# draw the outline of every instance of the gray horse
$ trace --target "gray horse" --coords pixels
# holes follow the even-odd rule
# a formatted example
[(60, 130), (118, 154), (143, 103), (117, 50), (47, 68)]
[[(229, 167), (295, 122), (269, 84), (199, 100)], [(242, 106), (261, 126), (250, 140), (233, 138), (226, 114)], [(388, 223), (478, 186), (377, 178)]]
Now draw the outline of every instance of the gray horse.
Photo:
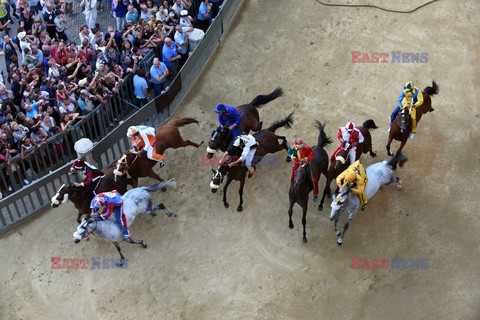
[[(151, 186), (146, 186), (130, 189), (122, 197), (123, 201), (123, 210), (129, 227), (139, 213), (156, 216), (155, 210), (163, 210), (168, 217), (176, 216), (175, 214), (167, 210), (163, 204), (153, 206), (151, 197), (149, 193), (164, 188), (171, 187), (175, 187), (176, 183), (175, 179), (171, 179)], [(83, 220), (81, 224), (77, 227), (77, 231), (73, 235), (74, 239), (74, 243), (78, 243), (90, 234), (93, 234), (106, 240), (112, 241), (120, 255), (121, 259), (117, 265), (120, 267), (124, 264), (124, 257), (121, 251), (118, 241), (123, 238), (122, 229), (116, 220), (113, 214), (106, 221), (99, 218), (91, 218), (87, 220)], [(129, 243), (140, 244), (146, 249), (147, 245), (143, 240), (131, 240), (130, 238)]]
[[(397, 189), (401, 189), (401, 180), (395, 176), (393, 170), (396, 168), (397, 162), (401, 168), (408, 159), (402, 152), (394, 157), (382, 162), (375, 163), (367, 167), (366, 171), (368, 178), (368, 182), (365, 189), (367, 199), (369, 199), (383, 186), (395, 182), (399, 183)], [(337, 245), (342, 245), (345, 233), (356, 214), (360, 205), (360, 201), (358, 197), (345, 189), (341, 194), (332, 196), (333, 200), (331, 206), (330, 220), (335, 221), (334, 223), (336, 234), (341, 237), (337, 241)], [(347, 212), (349, 216), (344, 226), (343, 232), (341, 234), (338, 228), (338, 220), (343, 211)]]

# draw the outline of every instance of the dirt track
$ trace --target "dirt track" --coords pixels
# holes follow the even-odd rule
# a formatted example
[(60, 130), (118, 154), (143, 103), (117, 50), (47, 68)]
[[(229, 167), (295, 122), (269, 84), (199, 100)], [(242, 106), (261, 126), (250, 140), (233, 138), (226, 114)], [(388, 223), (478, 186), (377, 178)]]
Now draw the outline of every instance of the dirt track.
[[(260, 110), (261, 118), (267, 125), (295, 110), (294, 129), (278, 131), (292, 139), (299, 136), (312, 146), (318, 138), (313, 119), (328, 121), (327, 132), (334, 139), (337, 127), (352, 119), (358, 124), (372, 117), (380, 128), (372, 132), (374, 150), (378, 152), (377, 160), (364, 155), (363, 163), (367, 165), (385, 159), (386, 132), (390, 113), (405, 81), (412, 80), (422, 89), (436, 79), (441, 93), (431, 99), (435, 111), (422, 117), (415, 140), (407, 142), (405, 151), (411, 160), (396, 173), (403, 179), (403, 190), (399, 192), (392, 186), (385, 187), (371, 200), (365, 214), (359, 214), (352, 223), (342, 247), (337, 247), (333, 226), (328, 219), (329, 210), (319, 213), (311, 201), (307, 218), (308, 245), (301, 244), (301, 209), (295, 206), (293, 231), (288, 228), (287, 208), (290, 165), (282, 161), (278, 166), (260, 169), (245, 185), (243, 213), (236, 213), (238, 183), (232, 183), (228, 194), (230, 209), (223, 208), (222, 193), (212, 194), (209, 187), (211, 169), (200, 165), (205, 148), (166, 151), (167, 166), (161, 170), (161, 177), (178, 179), (178, 189), (154, 194), (155, 199), (177, 213), (178, 217), (139, 217), (131, 227), (132, 236), (148, 241), (148, 249), (121, 244), (128, 263), (127, 270), (51, 270), (51, 257), (74, 258), (118, 258), (114, 246), (96, 238), (73, 245), (76, 213), (71, 203), (49, 211), (0, 240), (0, 282), (2, 290), (0, 319), (148, 319), (478, 319), (480, 295), (478, 215), (479, 129), (478, 89), (480, 6), (478, 1), (439, 1), (408, 15), (389, 13), (375, 9), (329, 8), (309, 0), (296, 7), (296, 2), (281, 0), (249, 0), (217, 52), (176, 116), (195, 116), (201, 122), (181, 129), (182, 135), (195, 141), (206, 140), (216, 124), (213, 109), (218, 102), (240, 105), (281, 85), (286, 94)], [(387, 259), (428, 259), (428, 269), (400, 270), (351, 270), (351, 257)], [(364, 63), (352, 64), (351, 51), (368, 52), (428, 52), (428, 63)], [(415, 4), (404, 7), (393, 1), (369, 1), (384, 7), (400, 10), (412, 9)], [(154, 182), (145, 178), (140, 183), (146, 185)]]

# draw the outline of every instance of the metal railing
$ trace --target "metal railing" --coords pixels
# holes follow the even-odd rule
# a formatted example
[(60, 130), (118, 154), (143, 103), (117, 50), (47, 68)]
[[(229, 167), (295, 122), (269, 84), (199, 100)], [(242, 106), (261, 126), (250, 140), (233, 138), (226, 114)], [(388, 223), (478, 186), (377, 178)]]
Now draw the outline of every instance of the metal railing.
[[(118, 95), (90, 113), (86, 120), (74, 126), (73, 130), (64, 134), (57, 135), (39, 148), (37, 156), (40, 160), (34, 160), (38, 172), (37, 179), (28, 185), (23, 185), (20, 171), (22, 164), (15, 162), (19, 167), (15, 170), (4, 164), (0, 167), (1, 171), (6, 170), (7, 174), (0, 177), (0, 183), (10, 179), (15, 182), (15, 186), (19, 188), (16, 192), (0, 200), (0, 234), (23, 221), (30, 219), (50, 205), (50, 200), (63, 183), (72, 183), (72, 177), (67, 174), (71, 161), (77, 157), (76, 153), (73, 149), (73, 142), (82, 137), (89, 137), (95, 144), (92, 155), (97, 165), (102, 168), (117, 160), (122, 153), (129, 148), (129, 142), (125, 134), (128, 127), (132, 125), (144, 124), (152, 126), (159, 126), (172, 115), (195, 83), (243, 4), (244, 0), (229, 1), (225, 0), (218, 16), (210, 26), (208, 31), (191, 55), (166, 92), (140, 109), (132, 113), (132, 109), (129, 105), (134, 101), (132, 75), (126, 77)], [(122, 119), (113, 129), (109, 127), (111, 115), (116, 116), (117, 120)], [(144, 67), (148, 66), (154, 56), (144, 59)], [(55, 152), (49, 151), (53, 148)]]

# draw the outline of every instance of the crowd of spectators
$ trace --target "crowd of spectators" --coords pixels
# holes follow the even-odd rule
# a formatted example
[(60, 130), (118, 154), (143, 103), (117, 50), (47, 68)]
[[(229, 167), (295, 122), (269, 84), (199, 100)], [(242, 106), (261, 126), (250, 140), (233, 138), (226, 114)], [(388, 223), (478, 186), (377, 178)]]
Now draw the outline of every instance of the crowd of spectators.
[[(15, 5), (9, 5), (8, 1), (0, 0), (0, 55), (4, 58), (5, 66), (0, 83), (0, 163), (7, 163), (14, 171), (19, 170), (24, 184), (29, 184), (23, 171), (29, 169), (36, 171), (34, 158), (40, 153), (37, 147), (56, 134), (70, 130), (73, 124), (83, 119), (96, 108), (105, 108), (105, 102), (117, 92), (127, 73), (135, 74), (133, 81), (136, 99), (132, 104), (140, 107), (166, 89), (187, 59), (189, 34), (196, 28), (207, 29), (209, 20), (216, 15), (223, 0), (212, 1), (206, 0), (112, 0), (110, 4), (97, 0), (83, 0), (81, 4), (86, 23), (79, 31), (79, 42), (67, 38), (65, 28), (67, 16), (73, 15), (73, 1), (60, 2), (51, 0), (17, 0)], [(102, 31), (96, 19), (99, 10), (110, 10), (116, 22)], [(145, 55), (152, 50), (155, 54), (151, 68), (144, 70), (137, 67)], [(64, 138), (58, 138), (54, 148), (42, 152), (61, 152), (60, 144), (65, 143)], [(11, 186), (0, 183), (0, 191), (4, 197), (11, 190)], [(21, 168), (11, 160), (17, 156), (25, 161)]]

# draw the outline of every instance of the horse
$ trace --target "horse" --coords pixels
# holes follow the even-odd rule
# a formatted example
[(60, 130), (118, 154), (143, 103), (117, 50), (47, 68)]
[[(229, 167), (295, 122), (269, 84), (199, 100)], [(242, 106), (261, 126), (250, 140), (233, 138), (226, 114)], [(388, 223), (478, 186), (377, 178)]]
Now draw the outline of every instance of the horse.
[[(398, 162), (401, 168), (408, 159), (403, 153), (399, 153), (386, 161), (375, 163), (367, 167), (366, 172), (368, 177), (368, 181), (365, 190), (367, 199), (371, 199), (382, 186), (395, 182), (400, 183), (397, 186), (397, 190), (401, 190), (401, 180), (394, 175), (394, 167), (395, 169)], [(357, 212), (360, 205), (360, 201), (358, 196), (349, 192), (347, 188), (340, 194), (332, 197), (330, 220), (335, 221), (334, 224), (336, 235), (341, 237), (337, 241), (338, 246), (342, 245), (346, 231)], [(346, 211), (349, 215), (347, 221), (344, 226), (343, 232), (340, 233), (338, 226), (338, 220), (343, 211)]]
[[(241, 105), (236, 108), (240, 115), (242, 120), (239, 126), (239, 133), (248, 133), (251, 131), (257, 132), (261, 130), (264, 122), (259, 121), (259, 114), (257, 109), (283, 95), (283, 91), (281, 88), (277, 88), (272, 92), (266, 95), (258, 95), (248, 104)], [(219, 148), (222, 152), (225, 152), (232, 138), (230, 130), (220, 127), (212, 132), (212, 138), (207, 147), (207, 158), (210, 159)]]
[[(412, 125), (409, 113), (405, 109), (398, 113), (390, 129), (390, 130), (386, 147), (388, 156), (393, 156), (393, 154), (390, 150), (392, 140), (400, 141), (400, 146), (396, 153), (401, 153), (401, 152), (407, 141), (411, 131)], [(432, 96), (439, 93), (439, 87), (434, 80), (432, 83), (432, 87), (428, 86), (422, 91), (423, 99), (423, 103), (420, 107), (416, 108), (416, 119), (417, 125), (421, 119), (423, 114), (434, 111), (431, 105), (431, 100), (430, 96)]]
[[(321, 201), (318, 207), (319, 212), (323, 210), (323, 206), (326, 195), (331, 196), (331, 191), (330, 187), (331, 181), (335, 179), (340, 173), (347, 169), (349, 165), (348, 156), (348, 149), (340, 148), (335, 156), (335, 161), (332, 162), (329, 167), (328, 172), (325, 188), (322, 197)], [(358, 144), (356, 148), (356, 160), (358, 160), (362, 154), (369, 153), (371, 157), (375, 157), (376, 153), (373, 150), (372, 145), (372, 141), (370, 131), (378, 128), (373, 120), (370, 119), (365, 121), (362, 125), (356, 128), (362, 133), (364, 138), (363, 142)]]
[[(134, 152), (128, 151), (121, 155), (117, 162), (115, 173), (116, 177), (121, 177), (128, 172), (132, 180), (132, 185), (134, 188), (138, 186), (138, 178), (146, 177), (150, 177), (159, 181), (163, 181), (158, 174), (153, 171), (153, 168), (157, 162), (157, 161), (149, 159), (145, 154), (138, 155)], [(156, 140), (155, 147), (158, 154), (163, 154), (167, 148), (175, 149), (183, 147), (192, 146), (196, 148), (203, 144), (203, 141), (196, 143), (189, 140), (183, 140), (178, 129), (178, 127), (193, 123), (199, 124), (196, 119), (186, 117), (184, 118), (177, 118), (159, 126), (156, 130)]]
[(77, 222), (80, 223), (82, 215), (89, 215), (91, 211), (90, 208), (90, 203), (96, 194), (113, 190), (117, 190), (120, 194), (124, 194), (127, 190), (127, 183), (129, 182), (126, 176), (119, 178), (116, 177), (114, 173), (115, 168), (115, 164), (110, 165), (101, 170), (105, 175), (98, 184), (95, 182), (86, 187), (77, 187), (74, 185), (69, 185), (63, 184), (52, 198), (51, 201), (51, 207), (55, 208), (69, 200), (73, 202), (78, 211)]
[[(125, 215), (128, 227), (129, 227), (139, 213), (155, 216), (155, 211), (162, 210), (169, 217), (175, 217), (176, 215), (168, 210), (162, 203), (153, 207), (150, 193), (162, 188), (175, 187), (176, 183), (174, 178), (151, 186), (145, 186), (131, 189), (122, 196), (123, 201), (123, 211)], [(122, 229), (112, 214), (108, 219), (104, 220), (100, 218), (92, 218), (82, 221), (73, 235), (74, 239), (74, 243), (78, 243), (90, 234), (93, 234), (113, 243), (119, 253), (121, 258), (117, 264), (120, 268), (126, 260), (122, 253), (118, 240), (123, 239), (123, 234)], [(128, 242), (134, 244), (139, 244), (146, 248), (147, 244), (142, 240), (133, 240), (130, 238)]]
[[(289, 219), (289, 228), (293, 230), (294, 226), (292, 220), (293, 207), (296, 202), (302, 207), (303, 211), (302, 221), (303, 227), (303, 235), (302, 242), (307, 244), (306, 231), (306, 218), (309, 194), (313, 188), (307, 177), (307, 170), (303, 164), (297, 168), (294, 174), (294, 180), (289, 189), (289, 200), (290, 202), (288, 211)], [(316, 120), (316, 127), (320, 130), (317, 145), (313, 147), (314, 157), (311, 162), (311, 168), (317, 184), (320, 178), (320, 174), (324, 174), (327, 178), (329, 160), (327, 152), (323, 148), (332, 143), (332, 140), (328, 137), (324, 131), (325, 124), (322, 124), (320, 121)]]
[[(253, 135), (256, 140), (258, 145), (252, 165), (258, 164), (262, 165), (261, 160), (262, 161), (266, 161), (262, 164), (266, 166), (267, 158), (263, 157), (270, 153), (275, 153), (282, 150), (288, 150), (287, 141), (286, 136), (279, 136), (274, 133), (280, 127), (290, 128), (293, 122), (292, 113), (285, 118), (286, 119), (274, 122), (267, 130), (263, 129)], [(236, 211), (241, 212), (243, 209), (243, 190), (245, 182), (245, 177), (248, 170), (246, 166), (242, 165), (231, 167), (225, 164), (219, 164), (219, 168), (216, 170), (212, 169), (213, 174), (210, 182), (211, 192), (215, 194), (217, 190), (227, 177), (227, 180), (223, 189), (223, 201), (225, 208), (229, 207), (226, 196), (229, 184), (234, 180), (240, 182), (240, 187), (239, 189), (240, 201)], [(274, 165), (275, 159), (273, 158), (268, 161), (270, 165)], [(283, 141), (280, 143), (277, 141), (279, 140)]]

